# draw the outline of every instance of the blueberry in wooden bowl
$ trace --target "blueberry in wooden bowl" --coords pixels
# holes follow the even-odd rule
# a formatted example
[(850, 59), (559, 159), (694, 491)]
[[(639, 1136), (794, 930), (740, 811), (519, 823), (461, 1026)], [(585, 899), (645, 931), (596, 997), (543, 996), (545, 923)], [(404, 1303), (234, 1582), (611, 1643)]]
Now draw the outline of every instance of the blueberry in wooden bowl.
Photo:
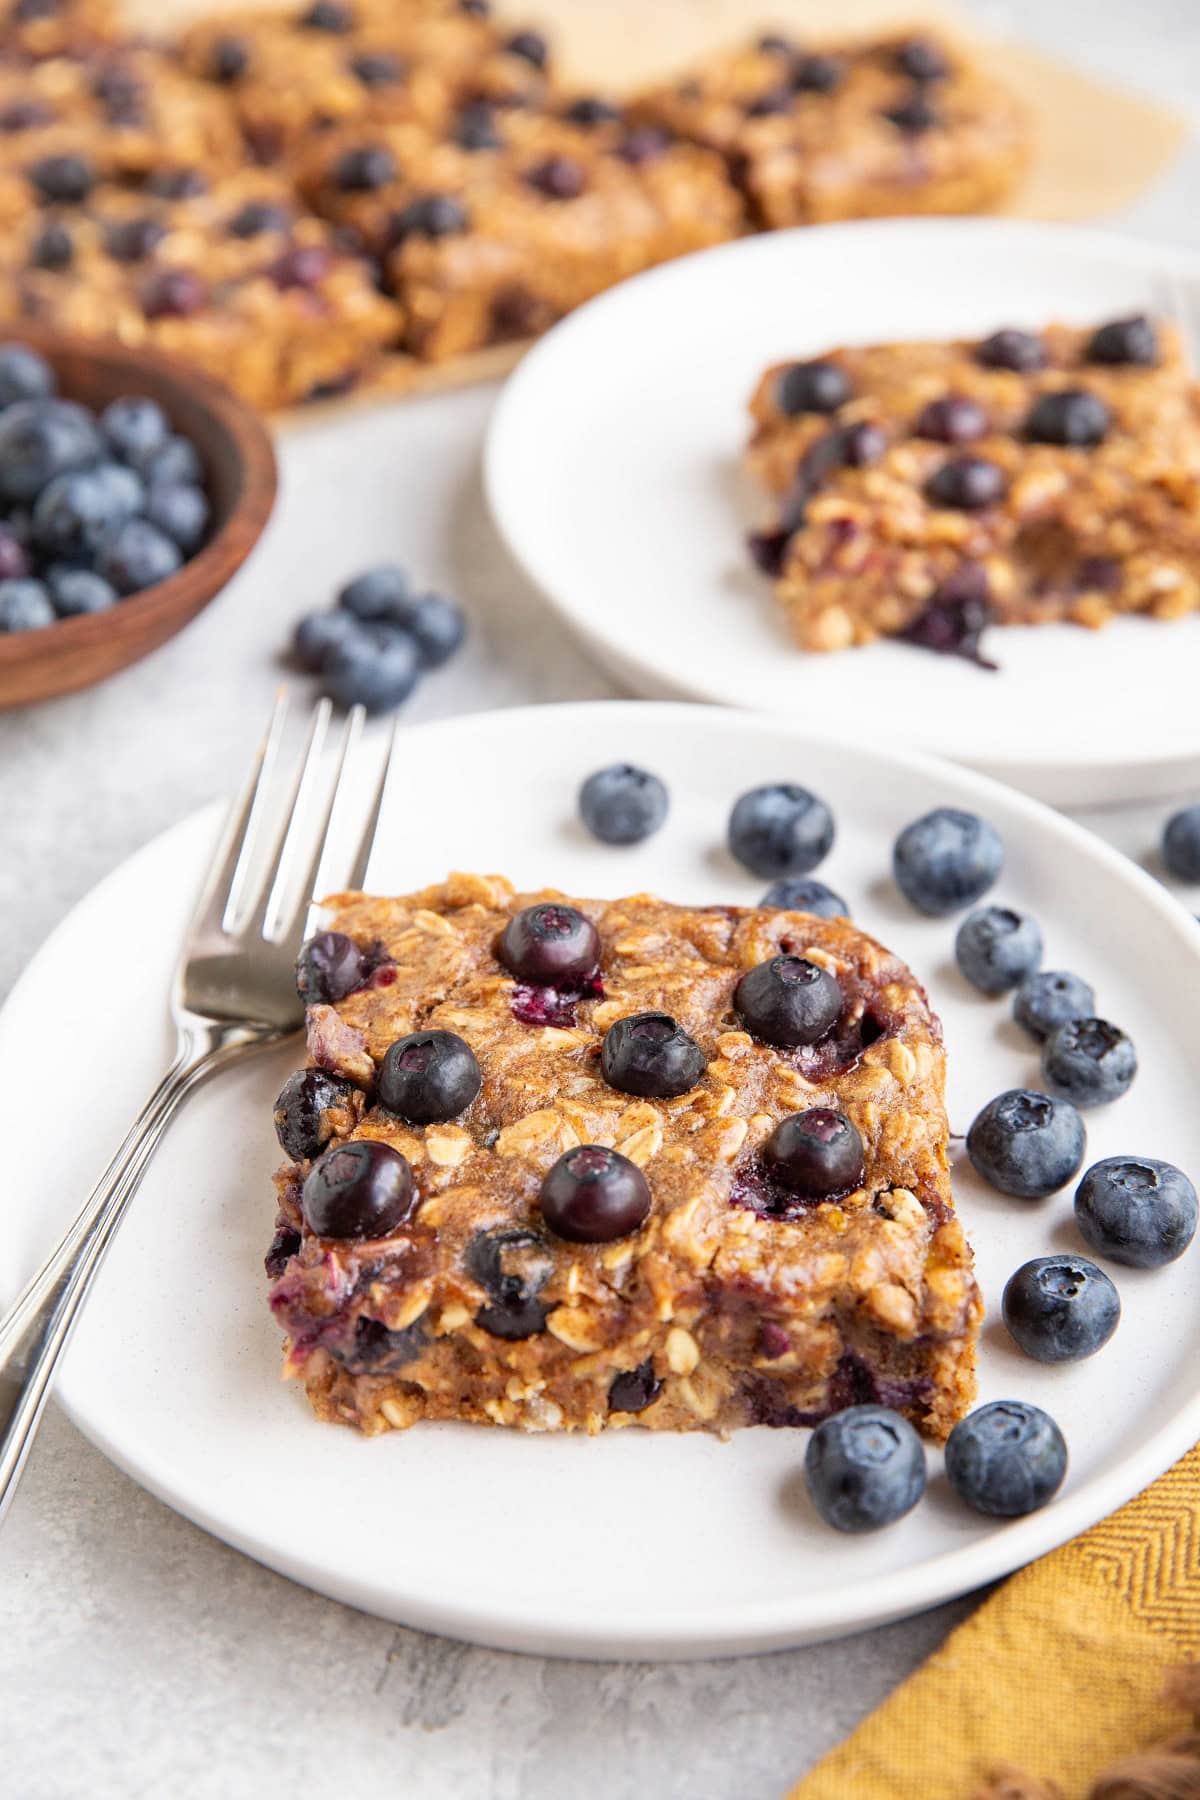
[(23, 705), (93, 685), (138, 660), (171, 638), (221, 592), (254, 547), (270, 516), (276, 492), (276, 465), (270, 438), (259, 417), (218, 383), (174, 358), (114, 341), (86, 340), (21, 322), (0, 341), (0, 709)]

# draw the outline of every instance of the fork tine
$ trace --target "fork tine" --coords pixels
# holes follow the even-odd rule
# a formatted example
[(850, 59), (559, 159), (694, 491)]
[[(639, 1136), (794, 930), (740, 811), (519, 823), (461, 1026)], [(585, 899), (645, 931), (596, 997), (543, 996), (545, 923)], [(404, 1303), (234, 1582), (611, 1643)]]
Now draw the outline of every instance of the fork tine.
[(279, 688), (266, 731), (244, 785), (230, 813), (208, 875), (201, 892), (191, 926), (192, 935), (223, 932), (227, 921), (241, 894), (248, 854), (257, 831), (261, 806), (271, 778), (289, 706), (288, 688)]
[(363, 890), (378, 830), (384, 798), (396, 752), (399, 733), (399, 721), (395, 720), (392, 726), (388, 749), (384, 759), (372, 808), (359, 841), (357, 852), (347, 882), (347, 889), (352, 890)]
[(286, 802), (270, 862), (246, 903), (249, 910), (238, 924), (239, 935), (268, 937), (267, 928), (279, 911), (289, 868), (293, 860), (298, 840), (304, 829), (304, 818), (311, 789), (317, 775), (332, 708), (331, 703), (323, 697), (313, 710), (303, 757)]
[(360, 706), (354, 706), (348, 715), (337, 755), (334, 775), (312, 851), (295, 899), (290, 917), (283, 928), (282, 937), (296, 939), (297, 946), (308, 935), (310, 917), (317, 902), (318, 882), (329, 845), (332, 822), (338, 806), (349, 760), (359, 741), (365, 719), (365, 710)]

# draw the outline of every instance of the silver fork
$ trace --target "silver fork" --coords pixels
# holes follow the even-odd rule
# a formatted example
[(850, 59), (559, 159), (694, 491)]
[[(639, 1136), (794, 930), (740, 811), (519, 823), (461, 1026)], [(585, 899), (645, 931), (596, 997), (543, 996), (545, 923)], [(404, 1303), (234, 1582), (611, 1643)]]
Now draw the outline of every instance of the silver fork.
[[(173, 1062), (60, 1243), (0, 1321), (0, 1518), (11, 1499), (45, 1404), (55, 1368), (108, 1248), (153, 1154), (179, 1105), (206, 1079), (244, 1056), (299, 1031), (304, 1011), (296, 990), (294, 966), (308, 923), (348, 762), (364, 723), (361, 708), (350, 712), (336, 754), (335, 773), (314, 826), (311, 820), (330, 715), (329, 702), (321, 702), (312, 715), (303, 756), (282, 812), (271, 807), (268, 791), (287, 713), (287, 694), (281, 694), (244, 789), (233, 810), (185, 940), (169, 1003), (177, 1037)], [(373, 844), (391, 760), (389, 752), (346, 885), (362, 886)], [(273, 811), (274, 834), (268, 867), (256, 880), (257, 847), (269, 838)]]

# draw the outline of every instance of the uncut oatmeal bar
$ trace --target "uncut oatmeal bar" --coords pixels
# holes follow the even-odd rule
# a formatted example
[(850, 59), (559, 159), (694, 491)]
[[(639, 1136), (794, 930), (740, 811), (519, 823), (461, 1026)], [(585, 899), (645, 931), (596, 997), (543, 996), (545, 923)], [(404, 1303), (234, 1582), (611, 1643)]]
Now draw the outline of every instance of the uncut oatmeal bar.
[[(503, 878), (459, 875), (405, 899), (334, 896), (331, 927), (300, 958), (308, 1004), (309, 1066), (281, 1094), (275, 1123), (291, 1160), (279, 1173), (277, 1231), (267, 1259), (273, 1313), (287, 1334), (285, 1373), (302, 1379), (317, 1415), (373, 1433), (431, 1418), (594, 1432), (610, 1425), (725, 1432), (742, 1424), (803, 1425), (865, 1398), (897, 1406), (931, 1436), (943, 1438), (971, 1402), (980, 1301), (949, 1185), (942, 1034), (923, 991), (904, 964), (845, 921), (777, 911), (673, 906), (645, 894), (607, 903), (517, 894)], [(769, 1158), (780, 1121), (811, 1113), (862, 1143), (848, 1188), (828, 1179), (797, 1188)], [(391, 1175), (400, 1153), (412, 1187), (392, 1229), (363, 1239), (361, 1223), (322, 1210), (351, 1162)], [(419, 1110), (411, 1086), (433, 1034), (443, 1033), (475, 1075), (449, 1099), (436, 1123), (414, 1124), (395, 1109)], [(654, 1058), (666, 1031), (686, 1073), (655, 1099), (613, 1050), (632, 1017), (651, 1014)], [(781, 980), (774, 958), (826, 1009), (792, 1048), (765, 1041), (784, 1035), (760, 984)], [(579, 1177), (580, 1154), (626, 1182), (589, 1241), (561, 1183)]]
[(747, 194), (759, 225), (769, 228), (875, 215), (972, 212), (994, 206), (1013, 189), (1029, 158), (1027, 124), (1014, 98), (957, 47), (928, 34), (814, 48), (771, 34), (746, 47), (715, 55), (681, 79), (645, 93), (634, 103), (637, 115), (725, 154)]
[(762, 376), (751, 402), (750, 468), (777, 499), (775, 514), (751, 544), (760, 566), (776, 577), (776, 591), (796, 640), (808, 650), (833, 650), (897, 634), (939, 649), (958, 649), (963, 622), (1034, 623), (1064, 619), (1096, 628), (1122, 612), (1172, 620), (1200, 606), (1200, 390), (1187, 369), (1175, 331), (1137, 315), (1093, 329), (1051, 324), (1038, 334), (1006, 328), (983, 340), (892, 344), (836, 349), (808, 363), (776, 365)]

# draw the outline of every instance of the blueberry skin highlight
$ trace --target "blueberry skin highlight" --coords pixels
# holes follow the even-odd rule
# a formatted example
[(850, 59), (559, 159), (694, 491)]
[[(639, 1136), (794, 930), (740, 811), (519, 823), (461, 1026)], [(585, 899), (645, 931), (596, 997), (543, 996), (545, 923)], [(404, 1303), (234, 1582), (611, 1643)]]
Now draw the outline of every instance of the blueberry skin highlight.
[(1013, 1019), (1038, 1040), (1044, 1040), (1068, 1020), (1085, 1018), (1094, 1014), (1095, 994), (1090, 985), (1074, 974), (1064, 971), (1040, 971), (1027, 977), (1021, 984), (1014, 999)]
[(1000, 875), (1004, 860), (1003, 844), (996, 830), (985, 820), (956, 808), (937, 808), (909, 825), (899, 835), (893, 848), (893, 871), (897, 886), (915, 908), (929, 916), (947, 916), (979, 899)]
[(956, 937), (955, 954), (959, 969), (971, 984), (986, 994), (996, 995), (1013, 988), (1037, 968), (1042, 956), (1042, 936), (1036, 921), (1029, 915), (1007, 908), (992, 906), (975, 910), (960, 926)]
[(1197, 1228), (1198, 1204), (1195, 1187), (1183, 1172), (1170, 1163), (1155, 1158), (1122, 1156), (1104, 1159), (1087, 1170), (1075, 1194), (1075, 1218), (1081, 1234), (1093, 1251), (1115, 1262), (1144, 1269), (1161, 1267), (1179, 1258), (1191, 1244)]
[(1094, 1354), (1108, 1342), (1118, 1326), (1121, 1310), (1119, 1295), (1110, 1278), (1087, 1258), (1055, 1254), (1035, 1259), (1020, 1267), (1006, 1284), (1001, 1307), (1005, 1325), (1020, 1348), (1037, 1361), (1048, 1363), (1079, 1361)]
[(1046, 1505), (1062, 1484), (1068, 1464), (1067, 1446), (1058, 1426), (1048, 1414), (1027, 1402), (999, 1401), (978, 1408), (953, 1428), (945, 1450), (945, 1473), (955, 1491), (964, 1502), (977, 1511), (996, 1518), (1013, 1518), (1027, 1515)]
[(1122, 1030), (1100, 1018), (1068, 1020), (1047, 1038), (1042, 1053), (1042, 1075), (1050, 1092), (1081, 1107), (1107, 1104), (1125, 1094), (1136, 1076), (1138, 1065), (1134, 1044)]
[(1012, 1089), (998, 1096), (985, 1106), (971, 1125), (966, 1142), (968, 1156), (977, 1173), (998, 1190), (1019, 1198), (1040, 1199), (1062, 1187), (1079, 1172), (1086, 1149), (1086, 1133), (1082, 1118), (1072, 1104), (1029, 1089)]
[(840, 1531), (855, 1534), (873, 1531), (896, 1521), (912, 1510), (924, 1492), (927, 1477), (924, 1451), (916, 1431), (902, 1415), (883, 1406), (863, 1405), (846, 1409), (817, 1425), (808, 1444), (804, 1470), (810, 1496), (823, 1521)]
[(731, 855), (746, 868), (766, 879), (809, 874), (826, 856), (834, 843), (835, 827), (833, 816), (827, 804), (803, 787), (788, 782), (761, 786), (742, 795), (733, 806), (728, 825), (727, 840)]

